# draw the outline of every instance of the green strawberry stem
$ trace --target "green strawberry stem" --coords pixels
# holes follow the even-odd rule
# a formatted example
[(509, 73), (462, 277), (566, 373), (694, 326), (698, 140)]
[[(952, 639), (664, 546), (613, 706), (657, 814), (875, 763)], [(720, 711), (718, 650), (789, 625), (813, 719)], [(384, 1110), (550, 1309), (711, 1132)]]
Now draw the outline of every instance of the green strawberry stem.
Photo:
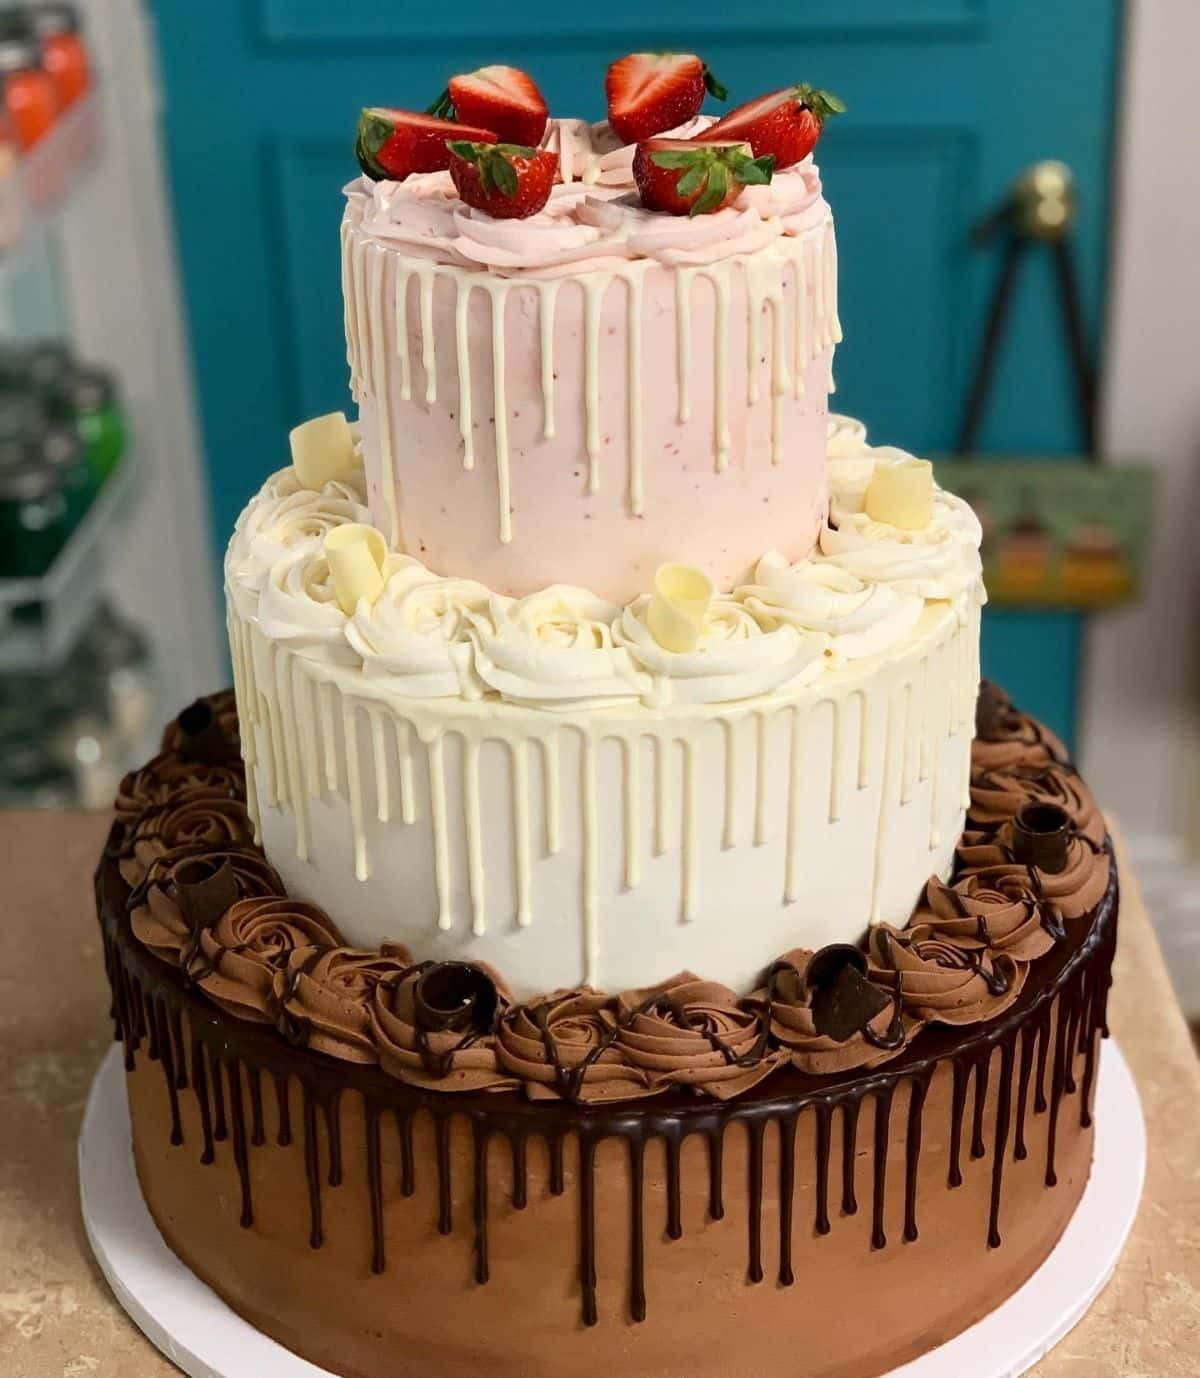
[(489, 195), (498, 192), (508, 200), (518, 195), (519, 177), (512, 162), (513, 158), (533, 159), (538, 154), (536, 149), (522, 145), (477, 143), (463, 140), (447, 140), (447, 148), (462, 160), (478, 165), (482, 189)]
[(728, 90), (705, 63), (703, 69), (704, 84), (707, 91), (716, 99), (723, 102), (728, 99)]
[(433, 103), (427, 107), (425, 113), (432, 116), (449, 120), (454, 120), (456, 115), (448, 86), (443, 91)]
[(752, 159), (743, 146), (717, 147), (698, 146), (693, 149), (669, 149), (651, 153), (649, 161), (665, 169), (682, 171), (674, 187), (676, 195), (685, 199), (698, 193), (697, 199), (689, 210), (689, 216), (711, 213), (720, 207), (728, 193), (731, 179), (740, 185), (762, 185), (771, 183), (775, 164), (774, 154)]
[(797, 87), (795, 93), (797, 98), (822, 122), (828, 117), (846, 112), (846, 104), (838, 97), (831, 92), (821, 89), (815, 89), (805, 82)]

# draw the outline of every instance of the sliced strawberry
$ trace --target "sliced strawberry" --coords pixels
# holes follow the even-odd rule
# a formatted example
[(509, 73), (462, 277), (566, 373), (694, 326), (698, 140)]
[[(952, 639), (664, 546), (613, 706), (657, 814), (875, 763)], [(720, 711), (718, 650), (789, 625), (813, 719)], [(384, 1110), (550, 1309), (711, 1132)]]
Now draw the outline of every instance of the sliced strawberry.
[(548, 202), (558, 167), (558, 153), (527, 146), (455, 140), (449, 142), (451, 176), (460, 196), (464, 202), (497, 218), (526, 218), (539, 212)]
[(486, 127), (470, 127), (419, 113), (386, 108), (367, 108), (362, 111), (358, 126), (355, 152), (360, 166), (365, 174), (374, 180), (402, 180), (411, 174), (445, 170), (451, 162), (446, 140), (461, 138), (480, 143), (496, 143), (496, 134)]
[(689, 139), (653, 138), (639, 144), (633, 160), (633, 173), (643, 203), (647, 208), (675, 215), (696, 215), (716, 212), (734, 200), (744, 185), (770, 183), (774, 165), (771, 156), (753, 159), (745, 143), (734, 142), (699, 145)]
[(605, 75), (609, 125), (625, 144), (638, 142), (683, 124), (698, 114), (707, 91), (720, 100), (727, 99), (727, 92), (700, 58), (694, 54), (634, 53), (613, 62)]
[(522, 70), (509, 66), (491, 65), (467, 74), (454, 76), (428, 113), (495, 131), (499, 141), (526, 146), (537, 146), (544, 135), (548, 113), (546, 102), (532, 78)]
[(803, 159), (817, 143), (827, 117), (845, 112), (845, 104), (831, 93), (804, 84), (779, 90), (737, 107), (696, 138), (703, 142), (734, 139), (749, 142), (755, 156), (774, 155), (776, 169), (788, 168)]

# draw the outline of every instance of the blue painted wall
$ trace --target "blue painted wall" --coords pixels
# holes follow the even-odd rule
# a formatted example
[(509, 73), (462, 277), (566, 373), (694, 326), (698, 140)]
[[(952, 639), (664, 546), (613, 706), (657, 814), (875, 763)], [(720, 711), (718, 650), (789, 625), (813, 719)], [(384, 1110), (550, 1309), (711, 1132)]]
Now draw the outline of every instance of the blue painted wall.
[[(1103, 315), (1111, 118), (1119, 37), (1119, 0), (757, 0), (736, 7), (669, 0), (651, 6), (618, 0), (597, 7), (503, 8), (461, 0), (451, 8), (372, 0), (342, 6), (326, 0), (156, 0), (170, 170), (212, 494), (215, 542), (222, 547), (239, 510), (263, 476), (286, 460), (286, 429), (309, 414), (347, 406), (338, 258), (339, 188), (355, 171), (350, 149), (357, 112), (364, 103), (423, 107), (453, 71), (506, 60), (530, 69), (556, 112), (601, 116), (605, 63), (630, 48), (687, 48), (705, 55), (739, 100), (794, 80), (811, 80), (843, 95), (851, 112), (829, 126), (819, 157), (838, 225), (845, 343), (837, 356), (838, 408), (863, 416), (877, 439), (928, 452), (952, 445), (995, 266), (993, 256), (967, 247), (968, 228), (1029, 162), (1054, 155), (1072, 165), (1080, 185), (1079, 259), (1087, 317), (1095, 332)], [(1077, 448), (1066, 359), (1047, 266), (1039, 261), (1023, 282), (983, 437), (984, 449), (1068, 454)], [(1077, 687), (1080, 625), (1074, 616), (989, 612), (984, 637), (985, 668), (1032, 710), (1069, 736)]]

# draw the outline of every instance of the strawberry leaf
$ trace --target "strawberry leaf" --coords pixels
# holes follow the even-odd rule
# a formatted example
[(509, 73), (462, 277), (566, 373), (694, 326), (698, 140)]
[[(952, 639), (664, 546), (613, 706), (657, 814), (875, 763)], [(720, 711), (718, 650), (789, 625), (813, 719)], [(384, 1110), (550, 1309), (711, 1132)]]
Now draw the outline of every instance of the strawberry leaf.
[(464, 140), (446, 140), (446, 146), (451, 152), (462, 160), (472, 163), (480, 163), (485, 149), (490, 149), (490, 145), (475, 143)]
[(456, 118), (455, 112), (448, 86), (432, 104), (427, 107), (425, 113), (436, 117), (451, 120)]
[(841, 99), (827, 90), (815, 89), (806, 83), (796, 88), (797, 99), (811, 110), (818, 120), (823, 121), (830, 116), (845, 113), (847, 107)]
[(731, 170), (736, 181), (743, 185), (763, 185), (771, 183), (774, 171), (775, 157), (772, 153), (756, 159), (742, 157), (731, 161)]
[(518, 175), (509, 157), (503, 152), (496, 150), (493, 155), (486, 158), (485, 163), (490, 172), (494, 185), (507, 199), (511, 199), (517, 195), (519, 183)]
[(727, 101), (729, 92), (705, 63), (703, 69), (704, 84), (709, 94), (719, 101)]
[(701, 165), (710, 157), (707, 151), (698, 148), (694, 150), (664, 150), (650, 154), (650, 161), (656, 165), (668, 169), (676, 168), (681, 169)]
[(707, 181), (709, 170), (705, 163), (698, 161), (681, 174), (675, 186), (675, 192), (678, 196), (686, 198), (696, 192), (700, 191)]
[(717, 159), (712, 166), (707, 179), (707, 186), (689, 212), (690, 217), (715, 211), (724, 200), (729, 188), (729, 171), (726, 163)]

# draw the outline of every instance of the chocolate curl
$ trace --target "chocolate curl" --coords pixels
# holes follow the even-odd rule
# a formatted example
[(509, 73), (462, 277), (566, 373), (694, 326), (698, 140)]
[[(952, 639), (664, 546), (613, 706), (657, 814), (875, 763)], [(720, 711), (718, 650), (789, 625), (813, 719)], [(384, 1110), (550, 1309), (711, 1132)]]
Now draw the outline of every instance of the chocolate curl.
[(387, 555), (386, 543), (381, 532), (368, 524), (348, 523), (332, 529), (325, 537), (323, 551), (328, 562), (338, 604), (347, 616), (353, 615), (361, 599), (373, 604), (384, 588), (383, 565)]
[(1011, 832), (1013, 857), (1023, 864), (1034, 866), (1049, 874), (1059, 874), (1066, 868), (1072, 826), (1070, 818), (1062, 806), (1046, 803), (1028, 803), (1021, 806), (1013, 821)]
[(419, 976), (413, 991), (414, 1011), (417, 1027), (427, 1032), (486, 1033), (494, 1029), (499, 1007), (499, 995), (495, 984), (483, 970), (469, 963), (447, 961), (432, 964)]
[(695, 649), (703, 634), (705, 618), (714, 596), (712, 580), (701, 570), (680, 563), (668, 563), (659, 567), (655, 575), (654, 590), (647, 612), (647, 625), (656, 642), (666, 651), (685, 654)]
[(817, 951), (813, 956), (803, 977), (804, 984), (812, 991), (810, 1006), (817, 1032), (842, 1042), (865, 1029), (876, 1016), (891, 1003), (888, 996), (868, 980), (866, 954), (850, 944), (833, 944)]
[(176, 869), (174, 879), (176, 902), (193, 934), (208, 927), (224, 914), (240, 897), (234, 870), (228, 859), (224, 859), (215, 870), (205, 858), (198, 857), (182, 862)]
[(871, 519), (905, 531), (923, 530), (932, 518), (934, 486), (930, 461), (907, 457), (878, 463), (868, 484), (865, 497), (865, 511)]
[(297, 477), (304, 488), (317, 492), (328, 482), (342, 478), (356, 467), (353, 433), (343, 412), (335, 412), (315, 417), (293, 428), (289, 435), (293, 464)]
[(976, 736), (985, 741), (993, 741), (1003, 736), (1006, 719), (1011, 710), (1011, 703), (1006, 693), (993, 681), (983, 679), (980, 683), (976, 706)]
[(210, 702), (198, 698), (178, 715), (179, 753), (184, 759), (209, 765), (220, 765), (239, 760), (239, 752), (222, 728)]

